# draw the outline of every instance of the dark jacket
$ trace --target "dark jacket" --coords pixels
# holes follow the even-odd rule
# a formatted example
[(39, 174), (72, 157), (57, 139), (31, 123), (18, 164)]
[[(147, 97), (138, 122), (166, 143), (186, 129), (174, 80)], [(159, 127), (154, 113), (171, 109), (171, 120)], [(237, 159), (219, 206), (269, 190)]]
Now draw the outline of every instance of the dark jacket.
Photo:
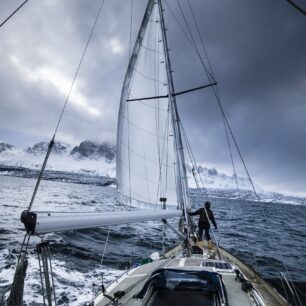
[[(201, 208), (194, 212), (191, 212), (187, 213), (191, 216), (199, 215), (200, 216), (199, 219), (198, 226), (204, 228), (209, 228), (210, 226), (209, 220), (208, 219), (209, 218), (213, 224), (216, 229), (217, 229), (217, 225), (212, 211), (210, 208), (206, 208), (207, 213), (207, 215), (206, 214), (204, 208)], [(207, 217), (208, 214), (208, 218), (207, 219)]]

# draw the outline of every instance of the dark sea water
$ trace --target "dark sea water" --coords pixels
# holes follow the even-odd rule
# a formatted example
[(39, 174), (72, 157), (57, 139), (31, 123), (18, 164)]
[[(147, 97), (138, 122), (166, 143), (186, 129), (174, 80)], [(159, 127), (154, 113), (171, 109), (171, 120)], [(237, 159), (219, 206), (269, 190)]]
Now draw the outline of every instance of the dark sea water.
[[(292, 280), (304, 288), (306, 281), (306, 206), (219, 199), (210, 199), (219, 229), (216, 235), (220, 245), (256, 269), (266, 279), (277, 279), (280, 272), (289, 272)], [(162, 226), (160, 222), (146, 222), (112, 227), (102, 266), (101, 260), (109, 227), (46, 235), (45, 239), (50, 240), (58, 305), (81, 305), (91, 300), (97, 292), (97, 285), (101, 284), (102, 274), (106, 283), (112, 281), (132, 265), (154, 252), (162, 250)], [(31, 179), (0, 176), (0, 301), (3, 293), (8, 289), (13, 277), (17, 253), (24, 234), (19, 218), (22, 211), (27, 208), (35, 182)], [(42, 181), (33, 210), (85, 212), (123, 210), (130, 210), (116, 202), (116, 190), (111, 187), (105, 187), (47, 181)], [(37, 257), (34, 251), (35, 245), (41, 241), (35, 236), (30, 243), (29, 265), (27, 273), (24, 299), (27, 306), (32, 302), (38, 303), (43, 300), (39, 292), (40, 287)], [(170, 248), (178, 242), (178, 238), (168, 230), (166, 241), (166, 248)], [(203, 198), (193, 195), (194, 209), (202, 205)], [(173, 224), (178, 222), (173, 220)]]

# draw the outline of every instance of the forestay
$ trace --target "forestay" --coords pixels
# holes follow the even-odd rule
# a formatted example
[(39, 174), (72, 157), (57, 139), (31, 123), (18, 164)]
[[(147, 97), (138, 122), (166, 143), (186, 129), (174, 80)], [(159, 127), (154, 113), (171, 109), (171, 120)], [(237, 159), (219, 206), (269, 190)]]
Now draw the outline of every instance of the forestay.
[(178, 206), (176, 191), (176, 160), (174, 132), (169, 99), (164, 97), (146, 100), (128, 101), (146, 97), (168, 96), (167, 76), (158, 5), (155, 1), (149, 1), (145, 15), (132, 53), (122, 89), (118, 122), (117, 141), (117, 176), (120, 201), (125, 203), (143, 207), (147, 206), (160, 208), (160, 197), (167, 198), (167, 206), (174, 208)]

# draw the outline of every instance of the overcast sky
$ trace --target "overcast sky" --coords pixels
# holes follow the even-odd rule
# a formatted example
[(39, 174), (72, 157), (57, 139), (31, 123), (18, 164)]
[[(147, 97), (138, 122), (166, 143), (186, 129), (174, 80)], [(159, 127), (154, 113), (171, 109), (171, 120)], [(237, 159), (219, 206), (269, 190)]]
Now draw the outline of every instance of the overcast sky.
[[(306, 17), (297, 11), (284, 0), (190, 0), (196, 13), (219, 88), (225, 111), (255, 182), (270, 190), (286, 193), (306, 194)], [(0, 139), (20, 147), (32, 144), (37, 141), (51, 139), (54, 129), (101, 0), (30, 0), (0, 31)], [(117, 114), (122, 83), (128, 61), (131, 0), (105, 0), (105, 4), (88, 49), (58, 134), (57, 140), (75, 144), (85, 139), (116, 142)], [(223, 125), (217, 105), (210, 89), (189, 94), (178, 100), (181, 117), (198, 161), (209, 167), (215, 167), (222, 172), (232, 173)], [(165, 14), (168, 30), (170, 53), (173, 64), (175, 87), (180, 90), (205, 84), (206, 80), (197, 57), (168, 9)], [(133, 0), (133, 42), (146, 5), (145, 0)], [(22, 1), (12, 0), (1, 0), (0, 5), (0, 21), (4, 20)], [(166, 0), (182, 25), (183, 23), (176, 0)], [(192, 32), (196, 35), (186, 0), (180, 0), (191, 26)], [(238, 162), (236, 153), (233, 158)]]

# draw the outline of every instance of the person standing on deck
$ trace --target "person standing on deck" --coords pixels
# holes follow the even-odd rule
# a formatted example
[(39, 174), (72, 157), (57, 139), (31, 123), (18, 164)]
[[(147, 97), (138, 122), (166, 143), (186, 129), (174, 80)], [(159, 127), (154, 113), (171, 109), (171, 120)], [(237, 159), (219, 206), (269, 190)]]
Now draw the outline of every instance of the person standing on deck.
[(211, 205), (210, 201), (206, 201), (203, 207), (194, 212), (189, 212), (187, 213), (191, 216), (199, 215), (198, 230), (199, 239), (202, 240), (203, 232), (204, 230), (205, 232), (205, 237), (208, 243), (208, 249), (212, 249), (212, 244), (210, 234), (209, 232), (210, 228), (210, 224), (209, 219), (213, 224), (216, 230), (217, 229), (217, 225), (212, 210), (210, 209)]

